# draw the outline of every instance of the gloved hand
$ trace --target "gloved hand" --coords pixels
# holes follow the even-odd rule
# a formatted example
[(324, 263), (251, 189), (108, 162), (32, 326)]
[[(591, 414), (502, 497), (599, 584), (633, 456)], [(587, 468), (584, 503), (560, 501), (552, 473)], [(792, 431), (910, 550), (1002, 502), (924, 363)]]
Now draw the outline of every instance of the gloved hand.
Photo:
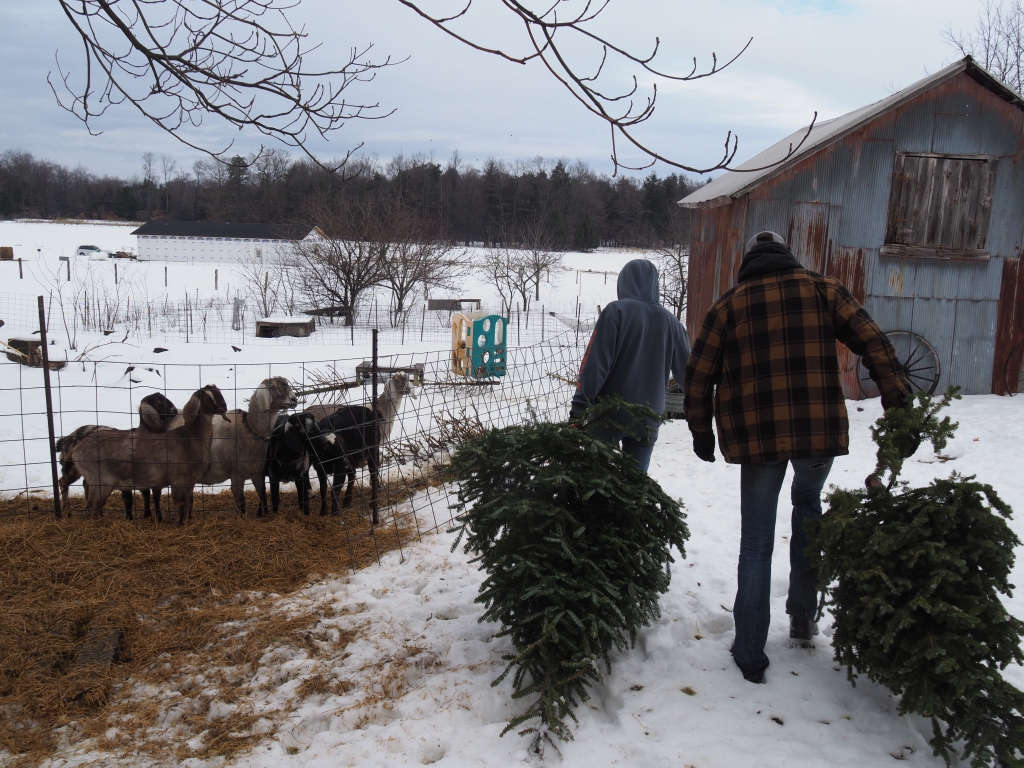
[(693, 433), (693, 449), (695, 454), (704, 461), (712, 463), (715, 462), (715, 436), (713, 430), (706, 433)]

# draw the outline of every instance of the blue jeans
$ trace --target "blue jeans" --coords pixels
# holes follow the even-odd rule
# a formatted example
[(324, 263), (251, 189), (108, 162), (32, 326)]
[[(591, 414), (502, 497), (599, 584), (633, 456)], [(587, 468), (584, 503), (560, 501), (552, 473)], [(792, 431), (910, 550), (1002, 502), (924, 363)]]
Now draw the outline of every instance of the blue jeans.
[(651, 459), (654, 447), (658, 434), (656, 430), (650, 430), (646, 439), (638, 439), (636, 435), (626, 431), (608, 427), (591, 426), (589, 429), (594, 436), (617, 447), (621, 443), (622, 451), (634, 457), (643, 471), (647, 472)]
[[(780, 460), (766, 463), (741, 465), (741, 534), (737, 593), (733, 609), (736, 631), (733, 653), (737, 665), (747, 674), (762, 672), (770, 661), (764, 652), (770, 620), (770, 597), (771, 565), (774, 543), (778, 498), (789, 461)], [(795, 475), (791, 490), (792, 510), (792, 531), (790, 543), (790, 578), (786, 610), (788, 614), (814, 618), (817, 606), (817, 574), (810, 566), (804, 552), (810, 542), (804, 528), (804, 521), (820, 519), (822, 512), (820, 495), (833, 463), (833, 458), (792, 460)]]

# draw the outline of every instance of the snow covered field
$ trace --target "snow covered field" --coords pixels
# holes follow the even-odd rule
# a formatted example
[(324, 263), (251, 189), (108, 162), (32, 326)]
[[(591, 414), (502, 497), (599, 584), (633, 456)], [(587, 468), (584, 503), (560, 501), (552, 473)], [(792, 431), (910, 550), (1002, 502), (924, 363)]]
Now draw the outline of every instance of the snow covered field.
[[(482, 577), (461, 551), (451, 552), (452, 534), (431, 535), (405, 552), (404, 562), (393, 552), (383, 566), (321, 581), (280, 602), (281, 611), (316, 611), (322, 618), (313, 636), (356, 630), (359, 637), (340, 652), (273, 651), (264, 656), (258, 677), (238, 693), (242, 702), (254, 702), (260, 711), (288, 710), (287, 726), (230, 764), (257, 767), (392, 766), (434, 764), (455, 768), (510, 765), (735, 767), (890, 766), (895, 758), (915, 766), (942, 766), (926, 743), (931, 727), (922, 717), (897, 717), (895, 700), (883, 689), (863, 679), (853, 689), (831, 659), (829, 616), (813, 650), (790, 648), (784, 606), (788, 572), (788, 509), (783, 491), (777, 531), (767, 685), (745, 683), (729, 656), (739, 532), (739, 469), (721, 461), (709, 466), (693, 456), (685, 424), (676, 421), (663, 428), (651, 468), (652, 475), (686, 504), (691, 535), (685, 560), (676, 558), (670, 592), (661, 598), (662, 618), (640, 634), (636, 649), (613, 657), (613, 672), (580, 709), (576, 740), (540, 759), (527, 753), (528, 739), (499, 733), (514, 709), (508, 681), (492, 689), (490, 683), (504, 667), (499, 657), (511, 649), (508, 639), (494, 640), (497, 626), (477, 623), (483, 608), (473, 603)], [(1024, 424), (1024, 399), (978, 396), (954, 404), (952, 414), (961, 427), (940, 460), (926, 447), (907, 463), (904, 476), (916, 485), (954, 470), (990, 482), (1013, 507), (1024, 510), (1024, 478), (1012, 462)], [(858, 486), (874, 465), (868, 426), (881, 412), (878, 400), (850, 404), (852, 455), (837, 459), (829, 481), (848, 487)], [(118, 756), (93, 743), (54, 759), (48, 765), (140, 765), (138, 757)], [(345, 682), (347, 693), (297, 697), (299, 686), (318, 675), (330, 684)], [(147, 689), (135, 695), (166, 702), (169, 711), (180, 696), (176, 691)], [(1024, 597), (1018, 593), (1008, 604), (1014, 615), (1024, 615)], [(1014, 667), (1005, 673), (1018, 686), (1024, 685), (1024, 670)], [(214, 768), (221, 760), (190, 760), (189, 768)], [(211, 710), (229, 713), (240, 703), (212, 702)], [(1011, 522), (1018, 535), (1024, 535), (1024, 521)], [(1024, 575), (1018, 563), (1016, 584)]]
[[(739, 469), (721, 461), (708, 465), (693, 456), (685, 424), (675, 421), (663, 427), (650, 473), (685, 504), (691, 533), (686, 559), (676, 558), (670, 592), (661, 599), (663, 618), (641, 633), (636, 649), (613, 656), (613, 673), (577, 711), (576, 740), (540, 758), (527, 752), (528, 739), (498, 733), (517, 708), (510, 700), (510, 682), (491, 688), (511, 647), (507, 639), (495, 640), (496, 626), (477, 623), (484, 609), (474, 602), (482, 577), (461, 551), (451, 552), (452, 534), (429, 535), (404, 553), (386, 555), (383, 566), (325, 579), (279, 601), (282, 612), (312, 611), (321, 617), (313, 636), (329, 638), (352, 630), (357, 639), (340, 649), (326, 641), (318, 654), (292, 648), (270, 650), (262, 659), (260, 673), (237, 691), (237, 701), (208, 701), (209, 711), (230, 714), (237, 706), (288, 713), (286, 726), (231, 763), (238, 766), (297, 767), (439, 765), (456, 767), (531, 764), (593, 766), (889, 766), (894, 759), (918, 766), (942, 766), (927, 745), (930, 725), (920, 717), (897, 718), (895, 702), (885, 690), (863, 679), (853, 689), (831, 659), (829, 616), (825, 616), (815, 650), (789, 648), (784, 607), (788, 573), (789, 518), (786, 491), (782, 494), (777, 532), (767, 686), (746, 684), (729, 656), (739, 534)], [(1024, 511), (1024, 475), (1014, 466), (1024, 425), (1024, 399), (978, 395), (954, 404), (951, 414), (961, 427), (940, 460), (925, 446), (907, 464), (903, 477), (916, 485), (957, 470), (991, 484), (1013, 508)], [(165, 344), (168, 353), (152, 353), (153, 344), (110, 345), (99, 383), (110, 388), (132, 389), (132, 403), (167, 380), (143, 369), (167, 363), (203, 364), (212, 377), (247, 372), (241, 394), (275, 364), (296, 366), (311, 359), (356, 361), (369, 353), (369, 344), (307, 347), (269, 341), (235, 351), (225, 344)], [(129, 244), (123, 227), (1, 222), (0, 243), (42, 253), (26, 264), (26, 280), (17, 280), (17, 265), (0, 264), (5, 291), (34, 296), (41, 290), (31, 270), (61, 266), (57, 258), (86, 242), (105, 248)], [(567, 254), (567, 271), (541, 294), (549, 306), (572, 307), (576, 300), (602, 306), (614, 297), (614, 279), (587, 274), (577, 285), (574, 269), (615, 270), (636, 253)], [(830, 482), (857, 488), (875, 464), (868, 426), (881, 414), (878, 400), (850, 403), (852, 455), (836, 459)], [(51, 758), (50, 766), (146, 764), (117, 741), (116, 730)], [(213, 291), (212, 266), (169, 265), (169, 291)], [(166, 706), (166, 738), (173, 739), (181, 690), (133, 689), (130, 681), (118, 692)], [(40, 435), (41, 421), (0, 421), (0, 439)], [(8, 415), (19, 376), (37, 373), (14, 364), (0, 366)], [(163, 264), (138, 266), (153, 299), (163, 290)], [(60, 376), (89, 390), (93, 368), (71, 365)], [(313, 679), (325, 680), (324, 692), (300, 697), (299, 688)], [(416, 353), (439, 347), (416, 342), (384, 351)], [(32, 389), (20, 408), (39, 411), (42, 393)], [(1024, 617), (1024, 594), (1007, 601), (1012, 614)], [(1024, 670), (1013, 666), (1006, 677), (1024, 688)], [(215, 768), (223, 760), (186, 761), (190, 768)], [(137, 364), (138, 385), (125, 380), (128, 362)], [(0, 490), (21, 485), (0, 471)], [(463, 293), (489, 299), (477, 283)], [(1024, 565), (1017, 564), (1014, 582), (1024, 584)], [(1010, 525), (1024, 537), (1024, 522), (1017, 518)], [(227, 271), (220, 272), (222, 294)]]

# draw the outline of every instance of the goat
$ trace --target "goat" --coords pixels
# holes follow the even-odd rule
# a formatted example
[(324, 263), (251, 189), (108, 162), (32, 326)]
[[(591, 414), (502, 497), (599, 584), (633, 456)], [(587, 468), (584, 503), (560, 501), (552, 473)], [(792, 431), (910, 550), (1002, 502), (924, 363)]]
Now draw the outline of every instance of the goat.
[[(249, 401), (248, 411), (231, 410), (226, 417), (215, 417), (213, 421), (213, 438), (211, 446), (211, 465), (199, 482), (205, 485), (215, 485), (230, 480), (232, 493), (237, 510), (244, 516), (246, 509), (244, 490), (246, 478), (252, 482), (259, 500), (258, 517), (267, 510), (265, 471), (269, 443), (279, 414), (284, 408), (295, 408), (297, 397), (289, 381), (282, 377), (272, 377), (260, 382)], [(158, 496), (161, 490), (157, 488), (153, 491)], [(172, 426), (179, 425), (177, 420)]]
[(311, 414), (279, 415), (270, 441), (266, 464), (266, 473), (270, 480), (271, 503), (273, 512), (277, 513), (280, 503), (280, 482), (295, 482), (297, 490), (299, 507), (305, 515), (309, 515), (309, 497), (310, 491), (309, 470), (311, 466), (316, 468), (320, 484), (321, 516), (326, 515), (326, 475), (316, 456), (325, 452), (325, 448), (334, 444), (337, 440), (334, 435), (323, 436)]
[[(320, 456), (322, 469), (325, 474), (332, 474), (332, 514), (337, 514), (340, 488), (347, 483), (342, 508), (350, 507), (354, 486), (356, 469), (367, 465), (373, 479), (379, 474), (379, 446), (389, 438), (405, 394), (416, 397), (407, 372), (397, 372), (389, 379), (373, 409), (362, 406), (341, 406), (330, 415), (320, 420), (316, 425), (324, 435), (331, 434), (337, 436), (337, 443), (324, 445), (324, 456)], [(372, 523), (377, 524), (378, 520), (375, 514)]]
[(207, 385), (193, 394), (182, 410), (182, 424), (161, 433), (115, 430), (98, 431), (84, 438), (75, 450), (75, 464), (87, 486), (87, 507), (95, 517), (100, 517), (106, 500), (113, 491), (170, 486), (172, 499), (178, 511), (178, 522), (183, 525), (191, 514), (193, 489), (210, 467), (214, 417), (219, 415), (228, 420), (226, 403), (220, 390), (214, 385)]
[[(74, 457), (76, 449), (84, 438), (99, 431), (115, 429), (99, 425), (85, 425), (74, 430), (68, 435), (58, 439), (55, 446), (56, 452), (61, 453), (61, 476), (59, 481), (62, 506), (66, 512), (70, 510), (69, 486), (82, 477), (75, 465)], [(147, 431), (151, 433), (165, 433), (173, 420), (178, 414), (178, 410), (170, 400), (157, 391), (144, 397), (139, 405), (140, 425), (134, 431)], [(133, 520), (133, 493), (128, 490), (122, 490), (122, 497), (127, 520)], [(149, 489), (141, 489), (144, 505), (144, 519), (151, 516)], [(154, 500), (159, 520), (159, 493)]]

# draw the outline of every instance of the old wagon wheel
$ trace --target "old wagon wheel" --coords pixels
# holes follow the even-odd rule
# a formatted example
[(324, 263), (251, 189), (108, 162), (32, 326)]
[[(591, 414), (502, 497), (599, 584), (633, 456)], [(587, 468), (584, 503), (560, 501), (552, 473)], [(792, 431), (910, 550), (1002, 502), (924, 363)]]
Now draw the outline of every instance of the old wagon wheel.
[[(923, 336), (909, 331), (897, 330), (885, 332), (895, 349), (899, 360), (903, 364), (908, 379), (915, 389), (930, 395), (936, 390), (941, 374), (941, 367), (939, 358), (934, 348)], [(859, 384), (865, 397), (876, 397), (880, 394), (877, 387), (870, 377), (862, 358), (858, 366)]]
[(1024, 391), (1024, 348), (1014, 349), (1008, 357), (1004, 365), (1003, 376), (1007, 394), (1012, 397), (1014, 395)]

